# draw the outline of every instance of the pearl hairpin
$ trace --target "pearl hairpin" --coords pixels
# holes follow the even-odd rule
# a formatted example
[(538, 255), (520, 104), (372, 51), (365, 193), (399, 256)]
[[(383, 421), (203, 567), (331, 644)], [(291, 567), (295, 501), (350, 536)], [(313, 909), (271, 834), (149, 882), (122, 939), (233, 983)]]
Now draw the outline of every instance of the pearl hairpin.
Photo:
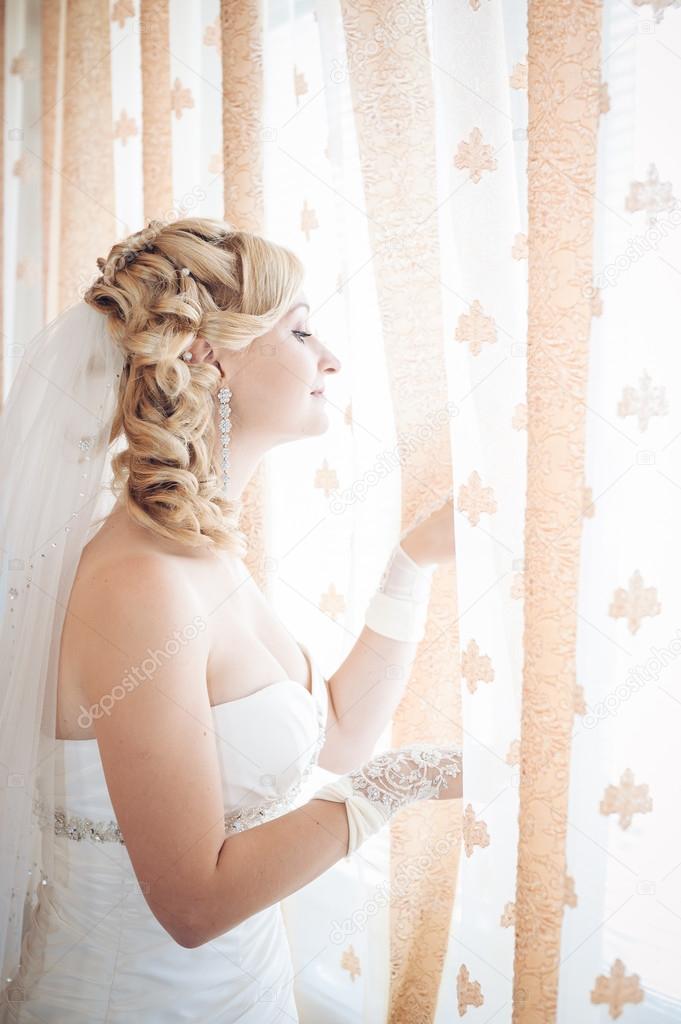
[(182, 267), (180, 271), (180, 272), (183, 276), (187, 276), (191, 273), (190, 268), (186, 267)]

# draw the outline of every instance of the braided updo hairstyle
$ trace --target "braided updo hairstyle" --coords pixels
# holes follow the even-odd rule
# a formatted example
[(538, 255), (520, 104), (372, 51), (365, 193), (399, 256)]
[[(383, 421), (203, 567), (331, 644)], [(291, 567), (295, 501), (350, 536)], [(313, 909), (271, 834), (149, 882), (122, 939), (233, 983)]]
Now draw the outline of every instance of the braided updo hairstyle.
[(200, 334), (211, 346), (218, 361), (221, 351), (245, 349), (254, 338), (266, 333), (288, 311), (302, 283), (305, 270), (295, 253), (251, 233), (231, 229), (225, 221), (196, 217), (170, 222), (150, 221), (148, 227), (115, 244), (106, 259), (97, 259), (101, 273), (82, 298), (107, 316), (109, 331), (125, 355), (110, 441), (123, 436), (128, 445), (112, 457), (112, 489), (136, 522), (164, 537), (193, 547), (216, 546), (243, 556), (247, 550), (245, 536), (238, 528), (241, 501), (229, 502), (222, 495), (215, 417), (216, 392), (223, 380), (217, 367), (208, 363), (189, 364), (180, 357)]

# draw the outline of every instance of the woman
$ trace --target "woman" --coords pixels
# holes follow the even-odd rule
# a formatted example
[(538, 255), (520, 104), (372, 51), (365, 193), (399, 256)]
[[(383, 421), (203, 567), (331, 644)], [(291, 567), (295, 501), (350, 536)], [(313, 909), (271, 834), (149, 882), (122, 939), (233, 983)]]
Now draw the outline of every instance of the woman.
[[(194, 218), (150, 227), (114, 246), (82, 301), (44, 330), (21, 366), (0, 423), (3, 451), (0, 472), (15, 491), (2, 505), (3, 546), (9, 554), (10, 595), (0, 645), (11, 669), (1, 697), (0, 760), (10, 767), (2, 793), (3, 978), (0, 1021), (296, 1022), (292, 967), (279, 902), (354, 850), (413, 799), (461, 797), (461, 750), (427, 744), (371, 754), (399, 699), (394, 668), (408, 669), (423, 631), (433, 570), (453, 555), (451, 501), (396, 544), (355, 647), (329, 682), (279, 621), (245, 568), (238, 518), (244, 488), (264, 453), (277, 444), (323, 432), (328, 424), (322, 391), (341, 363), (308, 328), (302, 266), (290, 251), (215, 220)], [(291, 808), (315, 762), (341, 776), (300, 807)], [(112, 501), (102, 517), (92, 515), (110, 464)], [(390, 676), (368, 688), (365, 679), (389, 663)]]

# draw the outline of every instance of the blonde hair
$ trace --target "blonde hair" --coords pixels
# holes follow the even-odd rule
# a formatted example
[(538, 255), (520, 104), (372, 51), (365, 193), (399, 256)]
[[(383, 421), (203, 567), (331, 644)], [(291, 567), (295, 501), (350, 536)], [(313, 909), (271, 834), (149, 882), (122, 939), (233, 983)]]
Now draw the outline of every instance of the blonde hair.
[(83, 300), (107, 315), (110, 332), (125, 356), (111, 434), (111, 443), (123, 433), (128, 445), (112, 457), (112, 490), (136, 522), (163, 537), (192, 547), (213, 546), (244, 556), (247, 542), (238, 525), (241, 502), (227, 501), (222, 495), (222, 476), (217, 464), (217, 432), (214, 420), (216, 393), (222, 379), (218, 368), (207, 363), (188, 364), (180, 356), (201, 334), (219, 357), (220, 351), (245, 349), (253, 339), (267, 332), (287, 313), (304, 279), (303, 265), (294, 253), (255, 234), (234, 230), (224, 221), (197, 217), (166, 223), (151, 220), (147, 228), (115, 244), (106, 259), (96, 261), (103, 274), (87, 289)]

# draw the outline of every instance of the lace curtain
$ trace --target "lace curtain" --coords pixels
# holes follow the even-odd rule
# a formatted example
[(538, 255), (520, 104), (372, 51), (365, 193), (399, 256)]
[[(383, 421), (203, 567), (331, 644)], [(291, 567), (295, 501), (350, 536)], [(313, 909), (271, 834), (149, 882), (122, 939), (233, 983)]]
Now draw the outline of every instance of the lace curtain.
[(601, 13), (600, 110), (594, 203), (593, 283), (586, 295), (593, 303), (585, 409), (585, 493), (577, 603), (576, 672), (576, 714), (571, 742), (564, 915), (561, 936), (558, 1023), (566, 1024), (603, 1011), (633, 1023), (661, 1024), (681, 1018), (681, 835), (676, 810), (681, 799), (681, 781), (674, 765), (681, 722), (680, 628), (681, 590), (676, 522), (681, 506), (681, 361), (675, 335), (681, 307), (678, 284), (681, 263), (681, 140), (674, 128), (673, 99), (681, 81), (681, 13), (670, 3), (628, 5), (605, 0)]
[[(674, 743), (681, 723), (678, 542), (681, 503), (678, 323), (680, 147), (671, 112), (681, 73), (681, 13), (678, 2), (460, 0), (400, 4), (299, 0), (224, 5), (231, 32), (221, 36), (219, 0), (159, 3), (14, 0), (4, 12), (2, 266), (3, 391), (6, 395), (25, 342), (96, 273), (95, 258), (151, 216), (226, 215), (295, 249), (305, 261), (313, 324), (344, 365), (328, 394), (329, 432), (273, 451), (252, 492), (251, 534), (257, 541), (253, 570), (289, 630), (309, 646), (328, 678), (362, 629), (364, 611), (399, 531), (449, 481), (455, 488), (457, 571), (438, 576), (428, 630), (403, 706), (376, 749), (409, 738), (461, 740), (466, 768), (461, 808), (413, 807), (354, 855), (284, 901), (302, 1022), (495, 1020), (526, 1024), (613, 1019), (663, 1024), (681, 1017), (681, 836), (676, 820), (681, 795)], [(301, 803), (328, 777), (318, 769)], [(262, 78), (251, 58), (262, 45)], [(407, 302), (417, 279), (421, 303)]]

